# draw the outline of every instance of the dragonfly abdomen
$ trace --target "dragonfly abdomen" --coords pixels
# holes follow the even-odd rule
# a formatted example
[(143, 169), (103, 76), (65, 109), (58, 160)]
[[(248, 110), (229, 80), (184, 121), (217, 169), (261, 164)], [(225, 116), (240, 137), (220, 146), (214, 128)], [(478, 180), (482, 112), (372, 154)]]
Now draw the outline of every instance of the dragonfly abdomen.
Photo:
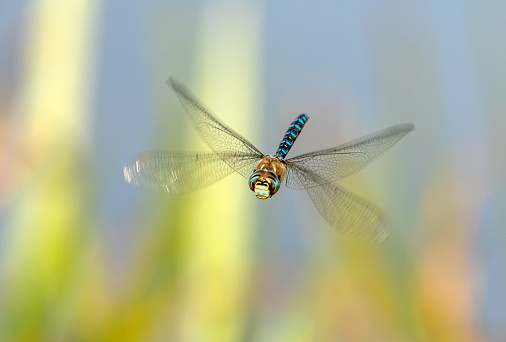
[(290, 125), (281, 142), (277, 151), (276, 150), (276, 155), (283, 159), (284, 159), (291, 148), (293, 144), (299, 135), (305, 124), (309, 118), (306, 114), (301, 114), (295, 118), (295, 119)]

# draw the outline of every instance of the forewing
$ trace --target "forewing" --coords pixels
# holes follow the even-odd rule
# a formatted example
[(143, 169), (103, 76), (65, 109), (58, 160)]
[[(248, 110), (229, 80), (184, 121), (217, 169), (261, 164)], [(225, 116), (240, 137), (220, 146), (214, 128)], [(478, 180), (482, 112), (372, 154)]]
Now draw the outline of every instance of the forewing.
[(224, 161), (247, 159), (244, 155), (231, 153), (218, 155), (212, 152), (144, 152), (139, 154), (131, 161), (125, 164), (123, 169), (125, 180), (129, 183), (133, 184), (141, 188), (173, 194), (178, 194), (192, 192), (209, 186), (231, 174), (235, 171)]
[[(388, 223), (384, 214), (380, 208), (343, 188), (330, 183), (326, 183), (319, 186), (309, 187), (306, 189), (314, 205), (321, 215), (327, 222), (327, 223), (341, 233), (363, 240), (374, 242), (381, 242), (388, 236)], [(299, 174), (296, 170), (293, 174), (298, 178)], [(305, 174), (305, 178), (311, 177), (311, 175)], [(318, 183), (317, 178), (312, 181)], [(316, 178), (318, 176), (312, 175)]]
[[(217, 154), (238, 153), (244, 156), (255, 157), (259, 160), (263, 155), (255, 146), (225, 124), (200, 101), (195, 96), (186, 86), (177, 80), (171, 77), (169, 83), (175, 91), (179, 99), (186, 111), (194, 127), (208, 146)], [(249, 158), (235, 160), (225, 159), (224, 161), (232, 168), (242, 175), (248, 178), (251, 174), (255, 165), (252, 165)]]
[[(286, 179), (286, 186), (295, 189), (299, 189), (317, 186), (318, 184), (314, 182), (317, 179), (323, 183), (333, 182), (353, 174), (365, 167), (373, 160), (391, 147), (408, 133), (414, 129), (414, 125), (410, 123), (406, 123), (393, 126), (335, 147), (305, 154), (286, 160), (289, 167)], [(291, 170), (310, 171), (318, 177), (305, 179), (290, 175)]]

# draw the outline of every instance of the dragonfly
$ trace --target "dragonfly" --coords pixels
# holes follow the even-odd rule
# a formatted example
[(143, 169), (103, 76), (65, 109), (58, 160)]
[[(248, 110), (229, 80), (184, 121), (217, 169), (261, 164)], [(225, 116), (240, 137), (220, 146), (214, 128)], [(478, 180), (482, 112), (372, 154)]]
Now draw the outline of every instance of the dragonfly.
[(249, 187), (259, 199), (267, 199), (277, 193), (283, 181), (288, 189), (305, 189), (317, 210), (330, 226), (343, 234), (363, 240), (381, 242), (387, 237), (389, 230), (388, 220), (380, 208), (335, 183), (335, 182), (359, 171), (414, 129), (414, 125), (410, 123), (398, 124), (343, 144), (333, 147), (304, 154), (286, 160), (287, 155), (309, 118), (306, 114), (301, 114), (294, 119), (283, 137), (275, 154), (269, 155), (264, 154), (241, 135), (228, 126), (199, 100), (183, 83), (171, 77), (167, 82), (175, 92), (195, 129), (211, 151), (207, 152), (185, 152), (149, 151), (140, 153), (124, 165), (123, 172), (126, 181), (140, 188), (172, 194), (181, 194), (200, 190), (213, 184), (235, 172), (249, 180)]

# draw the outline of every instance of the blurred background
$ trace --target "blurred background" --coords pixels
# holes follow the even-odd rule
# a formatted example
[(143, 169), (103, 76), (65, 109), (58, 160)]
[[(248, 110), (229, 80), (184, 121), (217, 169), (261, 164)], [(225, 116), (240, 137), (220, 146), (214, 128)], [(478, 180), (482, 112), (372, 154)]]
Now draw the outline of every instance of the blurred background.
[[(506, 140), (504, 136), (506, 125), (506, 1), (321, 1), (185, 1), (1, 0), (0, 9), (0, 341), (500, 341), (506, 339)], [(146, 192), (124, 182), (122, 164), (144, 150), (208, 150), (191, 126), (176, 96), (165, 82), (170, 75), (179, 79), (230, 126), (267, 154), (274, 153), (290, 121), (302, 112), (311, 118), (288, 157), (337, 145), (397, 123), (413, 122), (417, 129), (363, 171), (339, 183), (383, 208), (391, 223), (390, 237), (378, 246), (352, 240), (331, 229), (319, 215), (305, 192), (284, 188), (271, 199), (260, 202), (248, 188), (247, 180), (235, 174), (204, 190), (180, 196)]]

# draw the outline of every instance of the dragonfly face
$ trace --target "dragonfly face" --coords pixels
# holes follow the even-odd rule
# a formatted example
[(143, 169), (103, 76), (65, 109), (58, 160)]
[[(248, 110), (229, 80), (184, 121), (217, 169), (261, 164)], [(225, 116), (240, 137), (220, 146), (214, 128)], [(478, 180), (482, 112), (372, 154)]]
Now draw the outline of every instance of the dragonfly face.
[(286, 171), (286, 165), (280, 157), (276, 155), (277, 156), (264, 156), (258, 164), (255, 170), (249, 180), (250, 189), (254, 192), (257, 198), (264, 199), (270, 198), (273, 195), (278, 191), (282, 180)]
[(381, 209), (334, 183), (340, 179), (354, 174), (391, 147), (415, 127), (410, 123), (395, 125), (344, 144), (286, 159), (287, 154), (309, 118), (306, 114), (299, 115), (291, 124), (282, 139), (276, 154), (272, 156), (265, 155), (246, 139), (226, 125), (192, 94), (190, 90), (177, 80), (170, 78), (168, 83), (175, 91), (195, 129), (212, 151), (204, 152), (142, 152), (124, 166), (124, 176), (126, 181), (142, 188), (174, 194), (186, 193), (207, 187), (235, 172), (248, 179), (250, 188), (258, 198), (265, 199), (274, 195), (279, 189), (282, 181), (289, 189), (306, 189), (315, 207), (330, 226), (345, 234), (361, 239), (378, 242), (384, 240), (388, 233), (388, 223)]

